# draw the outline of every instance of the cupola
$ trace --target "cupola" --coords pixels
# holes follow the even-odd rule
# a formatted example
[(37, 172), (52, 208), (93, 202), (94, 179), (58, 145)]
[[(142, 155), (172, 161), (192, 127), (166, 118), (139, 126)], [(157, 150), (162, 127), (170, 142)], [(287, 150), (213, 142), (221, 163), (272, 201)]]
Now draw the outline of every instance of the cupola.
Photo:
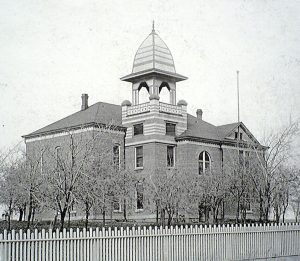
[(176, 82), (188, 79), (184, 76), (176, 73), (174, 60), (170, 50), (166, 44), (156, 32), (153, 24), (152, 31), (142, 43), (139, 47), (135, 55), (132, 69), (132, 73), (121, 78), (121, 80), (133, 83), (132, 84), (132, 104), (135, 105), (139, 104), (139, 93), (142, 88), (146, 89), (148, 94), (148, 98), (153, 94), (160, 96), (162, 89), (167, 88), (169, 92), (169, 103), (175, 105), (176, 105)]

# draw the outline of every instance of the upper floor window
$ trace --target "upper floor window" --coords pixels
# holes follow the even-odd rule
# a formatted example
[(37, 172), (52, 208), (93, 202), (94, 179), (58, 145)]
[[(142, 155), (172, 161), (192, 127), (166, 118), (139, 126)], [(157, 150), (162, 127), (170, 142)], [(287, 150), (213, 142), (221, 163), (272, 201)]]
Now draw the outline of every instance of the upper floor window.
[(41, 151), (40, 160), (40, 170), (41, 174), (43, 174), (43, 170), (44, 160), (44, 150)]
[(137, 124), (133, 125), (133, 133), (134, 137), (136, 135), (142, 135), (143, 133), (143, 123), (139, 123), (141, 124)]
[(139, 147), (135, 147), (135, 168), (142, 168), (143, 166), (143, 146), (137, 146)]
[(113, 161), (114, 167), (115, 165), (118, 169), (120, 166), (120, 145), (114, 145), (113, 148)]
[(199, 174), (204, 174), (210, 171), (211, 166), (210, 157), (208, 153), (209, 152), (204, 151), (199, 154)]
[(167, 146), (167, 167), (174, 167), (175, 163), (175, 147), (173, 146)]
[(176, 134), (176, 124), (174, 123), (166, 122), (166, 135), (168, 135), (175, 136)]
[(242, 140), (243, 138), (243, 133), (241, 132), (235, 132), (235, 139), (238, 140), (236, 139)]
[(55, 149), (56, 166), (57, 168), (60, 167), (61, 161), (61, 147), (59, 146), (58, 145)]

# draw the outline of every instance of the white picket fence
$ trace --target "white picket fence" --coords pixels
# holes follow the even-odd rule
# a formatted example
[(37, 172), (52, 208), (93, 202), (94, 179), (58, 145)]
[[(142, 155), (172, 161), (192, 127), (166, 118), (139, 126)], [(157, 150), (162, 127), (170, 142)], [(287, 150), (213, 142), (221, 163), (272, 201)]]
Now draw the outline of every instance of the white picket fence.
[(300, 224), (284, 224), (280, 225), (251, 225), (214, 226), (146, 227), (105, 229), (73, 230), (60, 232), (56, 230), (43, 231), (13, 231), (9, 234), (6, 230), (0, 237), (0, 261), (12, 260), (33, 261), (41, 260), (54, 261), (86, 261), (97, 260), (121, 261), (172, 260), (240, 260), (255, 258), (295, 256), (300, 255)]

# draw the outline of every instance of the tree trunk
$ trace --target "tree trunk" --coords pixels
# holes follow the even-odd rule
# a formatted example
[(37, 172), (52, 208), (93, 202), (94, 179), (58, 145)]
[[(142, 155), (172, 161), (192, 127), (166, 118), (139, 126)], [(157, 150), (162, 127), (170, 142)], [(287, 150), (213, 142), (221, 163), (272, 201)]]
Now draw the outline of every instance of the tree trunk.
[(24, 212), (23, 213), (23, 221), (26, 221), (26, 210), (27, 204), (25, 203), (23, 207)]
[(161, 221), (161, 225), (164, 226), (165, 224), (165, 210), (163, 207), (161, 210), (161, 218), (160, 216)]
[(159, 206), (157, 201), (156, 203), (156, 223), (158, 226), (159, 222)]
[(64, 228), (65, 217), (67, 212), (67, 208), (64, 208), (62, 212), (60, 213), (61, 217), (60, 222), (60, 232), (62, 232)]
[(22, 208), (19, 208), (19, 221), (22, 221), (23, 217), (23, 214), (24, 212)]
[(236, 215), (236, 223), (239, 223), (239, 219), (240, 209), (240, 200), (239, 198), (237, 202)]
[(34, 207), (33, 206), (32, 213), (32, 218), (31, 222), (33, 225), (35, 214), (36, 208)]
[(127, 212), (126, 203), (126, 199), (124, 199), (123, 204), (123, 213), (124, 221), (127, 222)]
[(167, 210), (168, 218), (167, 222), (168, 226), (171, 226), (172, 221), (173, 217), (173, 210), (169, 210), (168, 212)]
[(202, 221), (203, 211), (201, 204), (198, 204), (198, 222), (200, 223)]
[(10, 200), (10, 202), (8, 212), (8, 231), (12, 230), (11, 229), (11, 221), (12, 207), (12, 200)]
[(225, 203), (223, 199), (222, 201), (222, 212), (221, 219), (223, 223), (225, 219)]
[(53, 225), (54, 230), (55, 229), (57, 221), (57, 214), (55, 214)]
[(106, 223), (105, 218), (105, 210), (103, 210), (102, 213), (103, 222), (103, 226), (105, 226), (105, 221)]
[(32, 207), (33, 203), (32, 200), (32, 196), (30, 192), (29, 205), (27, 220), (27, 229), (29, 229), (30, 225), (31, 218), (32, 214)]
[(68, 211), (68, 228), (70, 228), (70, 208)]
[(89, 206), (87, 202), (84, 204), (86, 205), (85, 210), (86, 214), (85, 212), (86, 215), (85, 216), (85, 227), (87, 230), (88, 226), (89, 212)]
[(204, 207), (205, 217), (205, 222), (208, 223), (209, 221), (209, 211), (210, 211), (209, 207), (205, 205)]

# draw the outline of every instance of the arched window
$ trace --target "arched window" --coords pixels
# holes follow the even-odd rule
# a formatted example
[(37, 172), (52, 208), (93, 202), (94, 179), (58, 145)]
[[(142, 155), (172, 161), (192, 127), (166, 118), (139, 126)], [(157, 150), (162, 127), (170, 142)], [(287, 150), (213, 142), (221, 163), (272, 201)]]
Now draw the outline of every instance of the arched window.
[(210, 171), (211, 166), (210, 157), (208, 153), (209, 152), (204, 151), (199, 154), (199, 174), (204, 174)]
[(59, 168), (61, 163), (61, 148), (62, 147), (58, 146), (56, 147), (55, 148), (55, 153), (56, 163), (56, 167)]

